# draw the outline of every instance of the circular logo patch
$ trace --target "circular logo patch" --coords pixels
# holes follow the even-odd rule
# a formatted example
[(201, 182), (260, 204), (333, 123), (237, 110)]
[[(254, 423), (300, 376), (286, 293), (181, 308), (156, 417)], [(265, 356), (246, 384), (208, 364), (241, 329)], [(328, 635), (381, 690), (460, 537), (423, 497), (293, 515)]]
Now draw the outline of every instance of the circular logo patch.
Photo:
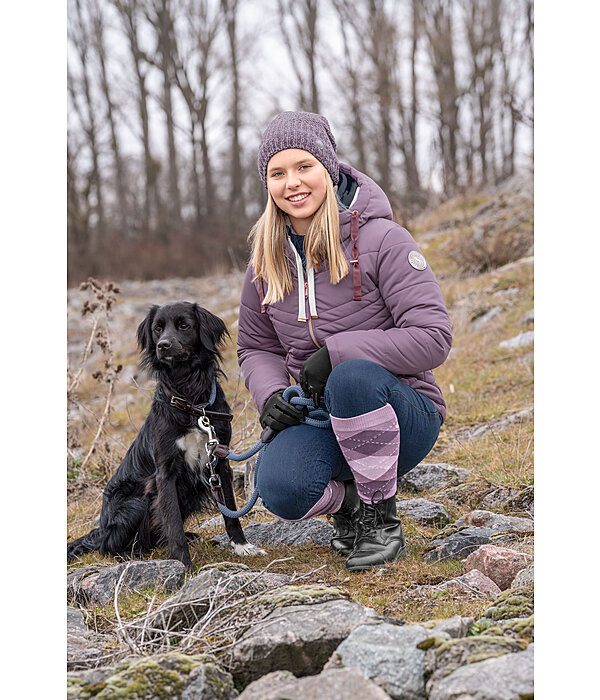
[(324, 146), (322, 139), (316, 138), (315, 141), (316, 146), (320, 149), (322, 150)]
[(413, 268), (421, 271), (426, 269), (427, 265), (426, 261), (422, 254), (414, 250), (409, 253), (408, 258), (408, 262)]

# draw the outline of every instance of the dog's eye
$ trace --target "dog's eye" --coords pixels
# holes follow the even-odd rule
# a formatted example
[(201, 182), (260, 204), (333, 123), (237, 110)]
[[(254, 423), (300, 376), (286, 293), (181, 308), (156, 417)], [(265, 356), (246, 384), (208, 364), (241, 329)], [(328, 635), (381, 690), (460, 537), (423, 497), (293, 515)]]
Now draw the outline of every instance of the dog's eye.
[(178, 329), (181, 330), (186, 330), (190, 328), (189, 324), (188, 324), (184, 322), (180, 322), (178, 325)]
[(161, 333), (163, 329), (164, 328), (160, 325), (156, 325), (155, 327), (154, 325), (153, 332), (156, 333)]

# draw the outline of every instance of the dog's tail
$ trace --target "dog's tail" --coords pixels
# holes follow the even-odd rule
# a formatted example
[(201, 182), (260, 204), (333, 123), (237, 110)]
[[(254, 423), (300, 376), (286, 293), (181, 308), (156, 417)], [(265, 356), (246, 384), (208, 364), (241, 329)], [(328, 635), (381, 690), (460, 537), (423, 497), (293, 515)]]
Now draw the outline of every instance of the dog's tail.
[(95, 551), (99, 549), (103, 538), (99, 528), (95, 528), (87, 534), (67, 544), (67, 560), (68, 562), (90, 551)]

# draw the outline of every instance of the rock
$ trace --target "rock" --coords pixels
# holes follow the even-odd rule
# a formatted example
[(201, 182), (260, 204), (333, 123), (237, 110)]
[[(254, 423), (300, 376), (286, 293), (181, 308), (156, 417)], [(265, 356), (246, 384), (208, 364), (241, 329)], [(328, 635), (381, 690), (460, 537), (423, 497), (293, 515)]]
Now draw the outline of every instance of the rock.
[(533, 325), (534, 321), (534, 310), (532, 309), (528, 311), (519, 319), (518, 323), (521, 325)]
[(534, 614), (528, 617), (522, 618), (512, 618), (494, 621), (487, 618), (481, 618), (472, 628), (473, 634), (495, 635), (523, 640), (530, 644), (534, 639)]
[(489, 528), (481, 528), (469, 527), (461, 530), (446, 537), (434, 540), (431, 545), (425, 556), (427, 561), (433, 561), (445, 559), (463, 559), (480, 546), (489, 542), (491, 536), (497, 532)]
[(82, 613), (79, 609), (67, 606), (67, 670), (92, 668), (102, 663), (107, 658), (112, 655), (110, 648), (104, 648), (112, 643), (112, 638), (107, 635), (96, 633), (88, 630)]
[(438, 590), (453, 590), (451, 589), (461, 590), (472, 593), (479, 593), (496, 597), (501, 591), (498, 585), (490, 578), (477, 569), (473, 569), (465, 574), (442, 583), (434, 587)]
[(526, 650), (516, 653), (509, 653), (501, 656), (464, 665), (431, 685), (429, 700), (488, 700), (514, 700), (518, 698), (533, 698), (534, 688), (534, 666), (533, 643)]
[(529, 421), (533, 416), (533, 407), (527, 407), (527, 408), (511, 413), (500, 418), (475, 427), (466, 428), (456, 431), (455, 436), (459, 440), (474, 440), (480, 438), (489, 433), (503, 431), (515, 424)]
[[(264, 545), (277, 546), (281, 545), (294, 546), (313, 544), (329, 547), (330, 541), (333, 535), (333, 526), (326, 521), (315, 518), (299, 522), (273, 521), (266, 523), (251, 523), (242, 529), (249, 543), (257, 545)], [(227, 547), (229, 543), (229, 537), (225, 533), (213, 537), (211, 541), (222, 547)]]
[(527, 331), (522, 333), (517, 336), (499, 343), (498, 347), (512, 350), (523, 347), (527, 347), (534, 343), (534, 331)]
[(452, 617), (436, 623), (432, 630), (433, 634), (439, 634), (443, 633), (447, 634), (452, 638), (460, 638), (466, 636), (474, 622), (474, 618), (470, 617), (463, 617), (459, 615), (456, 615)]
[[(251, 570), (246, 566), (224, 562), (216, 565), (210, 565), (188, 581), (178, 592), (163, 603), (149, 618), (148, 626), (157, 630), (168, 630), (172, 631), (192, 628), (207, 611), (211, 600), (217, 595), (229, 595), (244, 587), (244, 596), (251, 595), (289, 583), (290, 577), (286, 575), (267, 572), (261, 573)], [(160, 633), (155, 631), (155, 635)]]
[(507, 548), (500, 547), (490, 544), (484, 544), (467, 556), (464, 563), (467, 569), (477, 569), (495, 582), (502, 591), (509, 588), (517, 573), (526, 567), (532, 560), (531, 555)]
[(150, 560), (148, 561), (132, 561), (111, 566), (90, 566), (72, 570), (67, 577), (67, 599), (86, 606), (107, 604), (113, 600), (116, 587), (120, 580), (121, 591), (125, 591), (135, 588), (147, 588), (151, 586), (166, 591), (174, 591), (182, 585), (185, 577), (185, 566), (178, 560)]
[(207, 655), (190, 656), (175, 652), (171, 652), (127, 661), (96, 675), (95, 679), (92, 683), (88, 677), (70, 673), (67, 679), (67, 697), (81, 700), (93, 697), (97, 700), (106, 700), (110, 698), (134, 698), (138, 700), (155, 700), (159, 698), (178, 698), (182, 700), (229, 700), (238, 696), (231, 675), (219, 666), (215, 659)]
[(236, 682), (245, 685), (272, 671), (287, 670), (298, 676), (318, 674), (334, 650), (357, 626), (374, 622), (379, 619), (375, 611), (343, 598), (340, 591), (322, 586), (289, 586), (258, 597), (251, 602), (254, 607), (262, 605), (274, 607), (269, 613), (245, 632), (233, 647), (225, 652), (224, 658)]
[(510, 620), (517, 618), (527, 618), (534, 614), (534, 589), (532, 585), (517, 587), (505, 590), (501, 594), (485, 612), (482, 617), (493, 621)]
[(425, 652), (417, 648), (417, 644), (427, 638), (430, 634), (427, 630), (418, 625), (397, 626), (384, 623), (379, 625), (358, 626), (338, 647), (335, 652), (338, 662), (346, 668), (353, 667), (357, 669), (366, 677), (380, 685), (390, 697), (400, 699), (425, 699), (424, 671), (425, 665)]
[(430, 525), (443, 526), (451, 521), (450, 515), (444, 505), (421, 498), (410, 499), (397, 501), (398, 511), (400, 515), (408, 517), (415, 521), (425, 525)]
[(533, 514), (534, 510), (534, 490), (533, 486), (528, 486), (520, 489), (509, 487), (499, 487), (493, 490), (489, 493), (481, 500), (480, 505), (483, 508), (496, 510), (501, 509), (509, 509), (515, 511), (520, 511)]
[(419, 492), (428, 490), (438, 490), (450, 486), (456, 485), (464, 481), (469, 477), (470, 473), (467, 469), (456, 467), (443, 463), (426, 463), (422, 462), (398, 479), (399, 489), (411, 492)]
[(495, 319), (503, 312), (504, 308), (501, 306), (497, 306), (483, 312), (478, 315), (472, 320), (470, 325), (472, 330), (478, 330), (484, 325), (490, 322)]
[(511, 583), (511, 587), (515, 588), (534, 584), (534, 563), (531, 564), (519, 571)]
[(326, 670), (317, 675), (298, 678), (288, 671), (279, 671), (268, 674), (250, 684), (239, 696), (239, 700), (280, 700), (284, 698), (288, 700), (322, 700), (327, 697), (336, 700), (388, 700), (390, 696), (374, 683), (367, 679), (357, 670), (353, 668), (347, 668), (336, 670)]
[(475, 510), (459, 519), (454, 523), (456, 527), (486, 527), (496, 531), (501, 531), (514, 532), (528, 534), (533, 534), (534, 528), (533, 520), (526, 518), (502, 515), (486, 510)]
[(216, 515), (202, 522), (198, 527), (199, 530), (202, 531), (215, 528), (219, 528), (223, 527), (223, 523), (224, 523), (222, 515)]

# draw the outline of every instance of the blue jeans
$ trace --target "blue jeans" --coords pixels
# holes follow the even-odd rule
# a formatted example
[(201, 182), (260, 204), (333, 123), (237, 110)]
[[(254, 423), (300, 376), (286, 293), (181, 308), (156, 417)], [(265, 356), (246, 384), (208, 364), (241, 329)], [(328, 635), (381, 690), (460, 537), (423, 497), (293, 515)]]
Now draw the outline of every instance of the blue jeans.
[[(262, 450), (257, 477), (257, 485), (264, 505), (272, 513), (284, 519), (295, 520), (302, 518), (322, 496), (329, 480), (345, 481), (353, 478), (350, 468), (342, 453), (332, 428), (325, 429), (301, 424), (284, 429)], [(401, 381), (388, 371), (375, 363), (359, 359), (345, 361), (334, 368), (328, 379), (324, 398), (327, 409), (334, 417), (350, 418), (376, 410), (389, 403), (397, 415), (400, 434), (400, 449), (398, 461), (398, 476), (406, 473), (424, 459), (436, 442), (441, 424), (440, 414), (430, 399)]]

